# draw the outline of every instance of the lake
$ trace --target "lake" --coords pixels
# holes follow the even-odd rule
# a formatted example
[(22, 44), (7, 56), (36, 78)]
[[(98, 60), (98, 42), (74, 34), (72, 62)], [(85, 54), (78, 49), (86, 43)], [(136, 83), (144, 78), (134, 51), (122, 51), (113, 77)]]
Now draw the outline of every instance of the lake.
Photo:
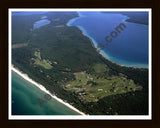
[(33, 25), (33, 29), (35, 29), (39, 28), (48, 24), (50, 24), (51, 21), (47, 19), (47, 16), (45, 16), (45, 13), (47, 13), (47, 11), (37, 11), (35, 12), (31, 11), (27, 11), (29, 12), (25, 11), (24, 12), (22, 11), (20, 12), (12, 12), (12, 16), (24, 16), (33, 15), (44, 14), (44, 16), (42, 16), (40, 20), (35, 22)]
[[(44, 100), (46, 99), (44, 97), (46, 94), (38, 88), (27, 81), (13, 71), (12, 72), (12, 108), (11, 106), (12, 111), (12, 115), (78, 115), (80, 114), (76, 112), (62, 104), (53, 98), (46, 103), (43, 104), (42, 107), (40, 105), (37, 100), (38, 98)], [(47, 18), (47, 16), (43, 15), (40, 20), (35, 22), (33, 25), (34, 30), (35, 29), (41, 27), (50, 23), (50, 22)], [(43, 14), (47, 12), (12, 12), (12, 16), (16, 15), (19, 16), (26, 16), (30, 15)]]
[[(84, 34), (90, 38), (93, 42), (96, 48), (97, 48), (98, 43), (107, 44), (105, 37), (109, 35), (120, 23), (124, 23), (127, 27), (123, 32), (113, 39), (113, 41), (106, 46), (105, 49), (100, 51), (105, 56), (112, 61), (122, 65), (131, 66), (144, 67), (148, 67), (148, 25), (142, 25), (134, 23), (130, 23), (125, 21), (128, 17), (120, 14), (105, 14), (98, 12), (79, 12), (79, 17), (71, 20), (68, 24), (70, 26), (76, 26), (82, 30)], [(41, 107), (40, 106), (37, 100), (39, 98), (44, 100), (45, 93), (35, 86), (21, 78), (19, 75), (12, 71), (12, 115), (79, 115), (78, 113), (65, 106), (54, 99), (50, 100)], [(36, 29), (45, 25), (49, 24), (50, 22), (45, 15), (41, 19), (33, 24), (33, 28)], [(12, 15), (20, 15), (18, 16), (25, 15), (42, 14), (47, 12), (38, 12), (40, 13), (34, 12), (17, 12)]]
[(38, 101), (38, 99), (40, 99), (45, 100), (44, 95), (45, 97), (45, 93), (39, 89), (39, 88), (25, 80), (13, 71), (12, 72), (12, 115), (79, 115), (79, 114), (66, 106), (60, 103), (56, 100), (52, 98), (53, 99), (48, 100), (48, 102), (47, 103), (43, 103), (41, 107)]
[[(47, 19), (42, 19), (40, 20), (35, 22), (33, 26), (33, 29), (35, 29), (39, 28), (48, 24), (50, 24), (51, 21)], [(43, 18), (44, 18), (44, 17), (43, 16)]]
[(120, 14), (104, 13), (98, 12), (78, 12), (79, 16), (78, 18), (71, 19), (67, 26), (76, 26), (83, 31), (83, 33), (93, 41), (95, 47), (98, 48), (97, 45), (100, 43), (104, 45), (106, 45), (107, 41), (105, 40), (106, 36), (109, 36), (112, 31), (114, 31), (117, 26), (121, 23), (125, 24), (127, 26), (126, 27), (117, 37), (113, 39), (111, 43), (108, 43), (108, 44), (104, 49), (100, 51), (105, 57), (114, 62), (121, 65), (139, 67), (143, 67), (147, 68), (148, 66), (148, 44), (149, 46), (148, 39), (148, 25), (137, 24), (135, 23), (131, 23), (124, 21), (129, 18), (128, 17), (124, 15)]

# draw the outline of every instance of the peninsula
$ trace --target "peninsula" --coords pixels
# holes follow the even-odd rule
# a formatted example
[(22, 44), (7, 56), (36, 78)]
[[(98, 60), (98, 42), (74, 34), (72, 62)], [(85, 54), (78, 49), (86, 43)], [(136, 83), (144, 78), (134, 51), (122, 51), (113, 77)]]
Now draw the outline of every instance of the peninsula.
[[(25, 74), (27, 74), (27, 77), (22, 76), (30, 81), (34, 80), (34, 84), (38, 86), (42, 90), (49, 94), (55, 94), (51, 96), (64, 104), (64, 100), (67, 106), (83, 115), (85, 114), (94, 115), (148, 115), (148, 68), (141, 68), (127, 67), (119, 65), (110, 61), (97, 52), (97, 49), (92, 44), (91, 40), (87, 37), (76, 27), (67, 26), (68, 21), (78, 16), (77, 12), (47, 12), (42, 14), (19, 16), (16, 15), (12, 16), (12, 64), (18, 69)], [(51, 23), (33, 30), (33, 24), (45, 16)], [(11, 69), (19, 73), (21, 73), (14, 68)]]

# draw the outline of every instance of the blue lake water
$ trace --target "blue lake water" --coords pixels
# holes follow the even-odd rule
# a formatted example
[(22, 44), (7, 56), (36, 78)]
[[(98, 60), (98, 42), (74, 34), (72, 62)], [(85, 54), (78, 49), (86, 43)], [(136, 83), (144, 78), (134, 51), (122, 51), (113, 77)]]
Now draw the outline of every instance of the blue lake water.
[[(70, 21), (68, 25), (72, 26), (76, 26), (80, 28), (88, 37), (92, 39), (96, 48), (98, 43), (107, 44), (105, 37), (109, 35), (120, 23), (123, 23), (128, 27), (115, 38), (113, 40), (110, 44), (108, 44), (102, 52), (106, 57), (115, 62), (121, 64), (129, 66), (133, 66), (146, 67), (148, 66), (148, 26), (144, 25), (137, 24), (125, 22), (126, 16), (118, 14), (105, 14), (97, 12), (81, 12), (79, 18), (75, 18)], [(64, 105), (53, 99), (52, 99), (46, 103), (45, 102), (41, 108), (38, 102), (37, 98), (45, 99), (44, 98), (45, 93), (38, 88), (26, 81), (14, 72), (12, 70), (12, 114), (15, 115), (77, 115), (79, 114)], [(41, 27), (50, 23), (50, 21), (44, 16), (38, 21), (34, 24), (34, 29)], [(47, 12), (19, 12), (12, 15), (25, 16), (35, 14), (42, 14)]]
[[(128, 17), (120, 14), (102, 13), (98, 12), (78, 12), (80, 17), (72, 19), (68, 24), (68, 26), (76, 26), (82, 30), (84, 34), (90, 38), (93, 42), (96, 48), (97, 48), (98, 43), (100, 43), (104, 45), (107, 43), (108, 45), (100, 52), (107, 58), (116, 63), (127, 66), (144, 67), (148, 67), (148, 44), (149, 46), (148, 39), (148, 27), (149, 26), (140, 24), (125, 22), (125, 20), (129, 18)], [(106, 36), (110, 36), (110, 32), (115, 31), (115, 29), (120, 23), (124, 23), (126, 26), (126, 28), (124, 28), (124, 31), (121, 31), (115, 39), (114, 37), (111, 43), (109, 43), (105, 40)]]
[[(12, 93), (12, 108), (11, 106), (12, 115), (78, 115), (80, 114), (76, 112), (69, 108), (63, 104), (54, 99), (53, 98), (46, 103), (43, 103), (41, 107), (37, 100), (38, 98), (44, 100), (46, 99), (44, 97), (46, 94), (38, 88), (32, 84), (25, 80), (20, 76), (14, 72), (12, 70), (12, 87), (11, 85)], [(50, 22), (45, 15), (41, 17), (41, 19), (34, 24), (34, 28), (38, 28), (43, 26), (49, 24)], [(13, 11), (12, 16), (26, 16), (30, 15), (43, 14), (47, 12), (14, 12)]]
[(40, 11), (35, 11), (37, 12), (29, 11), (23, 11), (25, 12), (21, 11), (19, 12), (12, 12), (12, 16), (26, 16), (31, 15), (44, 14), (44, 16), (42, 16), (40, 20), (35, 22), (33, 25), (33, 29), (35, 29), (39, 28), (48, 24), (50, 24), (51, 21), (47, 19), (47, 16), (45, 16), (45, 12), (46, 13), (48, 12)]
[(50, 24), (51, 21), (47, 19), (42, 19), (40, 20), (35, 22), (33, 26), (33, 29), (35, 29), (39, 28), (48, 24)]

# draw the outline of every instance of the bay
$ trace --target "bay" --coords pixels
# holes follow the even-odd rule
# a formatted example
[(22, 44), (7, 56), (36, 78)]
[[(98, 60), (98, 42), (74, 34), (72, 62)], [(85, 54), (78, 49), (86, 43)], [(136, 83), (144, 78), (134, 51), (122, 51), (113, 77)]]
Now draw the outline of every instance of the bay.
[[(135, 23), (131, 23), (124, 21), (129, 18), (128, 17), (124, 15), (120, 14), (105, 13), (97, 12), (78, 12), (80, 17), (72, 19), (68, 24), (68, 26), (76, 26), (83, 31), (83, 33), (93, 41), (95, 47), (98, 49), (98, 44), (100, 43), (106, 46), (105, 47), (104, 49), (100, 51), (105, 57), (114, 62), (121, 65), (139, 67), (143, 67), (147, 68), (148, 66), (148, 44), (149, 46), (148, 39), (148, 25), (137, 24)], [(126, 28), (115, 38), (113, 38), (112, 42), (107, 44), (106, 39), (105, 41), (106, 36), (109, 36), (112, 31), (115, 31), (115, 28), (121, 23), (126, 24)]]

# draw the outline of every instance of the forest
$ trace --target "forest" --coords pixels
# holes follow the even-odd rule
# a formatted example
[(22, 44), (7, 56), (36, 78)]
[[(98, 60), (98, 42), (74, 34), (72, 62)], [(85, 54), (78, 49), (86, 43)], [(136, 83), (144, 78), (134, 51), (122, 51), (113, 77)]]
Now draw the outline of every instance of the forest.
[[(94, 115), (144, 115), (148, 114), (148, 68), (143, 68), (125, 67), (114, 63), (102, 57), (92, 45), (90, 39), (83, 35), (81, 31), (76, 27), (69, 27), (66, 25), (69, 20), (78, 16), (77, 12), (47, 12), (45, 14), (51, 22), (51, 23), (45, 26), (41, 27), (37, 29), (33, 29), (33, 24), (43, 16), (44, 14), (31, 15), (25, 16), (12, 16), (12, 46), (14, 46), (12, 49), (12, 64), (19, 69), (25, 73), (31, 78), (37, 82), (43, 85), (52, 93), (58, 97), (66, 101), (81, 111), (87, 114)], [(66, 89), (66, 83), (72, 82), (76, 80), (76, 72), (84, 72), (92, 76), (96, 76), (96, 79), (105, 79), (117, 77), (118, 78), (123, 76), (126, 80), (131, 80), (137, 85), (142, 87), (142, 89), (134, 91), (128, 91), (124, 93), (113, 94), (111, 95), (105, 96), (96, 101), (92, 100), (88, 102), (81, 100), (75, 91)], [(94, 81), (87, 84), (95, 84)], [(17, 45), (22, 47), (15, 47), (16, 43)], [(19, 45), (24, 43), (28, 45)], [(55, 27), (57, 25), (62, 27)], [(94, 66), (98, 64), (99, 67)]]

